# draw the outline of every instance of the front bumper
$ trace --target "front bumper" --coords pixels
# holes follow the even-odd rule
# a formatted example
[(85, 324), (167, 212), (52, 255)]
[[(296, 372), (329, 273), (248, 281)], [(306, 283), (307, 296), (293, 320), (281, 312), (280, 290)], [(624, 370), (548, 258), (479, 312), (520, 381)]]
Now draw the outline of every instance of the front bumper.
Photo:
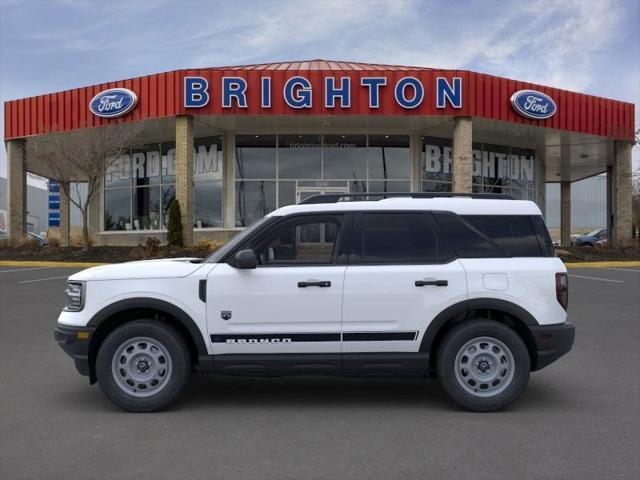
[(566, 322), (561, 324), (534, 326), (530, 327), (536, 346), (536, 360), (531, 371), (539, 370), (549, 365), (570, 351), (573, 345), (575, 336), (575, 326), (570, 322)]
[(89, 357), (89, 347), (91, 337), (95, 329), (90, 327), (78, 327), (62, 325), (58, 324), (54, 331), (54, 338), (63, 351), (69, 355), (74, 361), (76, 368), (81, 375), (86, 376), (90, 376)]

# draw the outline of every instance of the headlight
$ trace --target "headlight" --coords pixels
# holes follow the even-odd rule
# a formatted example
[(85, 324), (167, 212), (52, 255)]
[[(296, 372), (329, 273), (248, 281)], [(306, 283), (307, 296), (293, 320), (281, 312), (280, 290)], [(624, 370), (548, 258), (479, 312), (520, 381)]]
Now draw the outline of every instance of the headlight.
[(78, 282), (68, 282), (67, 287), (65, 291), (66, 303), (64, 309), (66, 311), (72, 311), (76, 312), (82, 310), (84, 306), (84, 283)]

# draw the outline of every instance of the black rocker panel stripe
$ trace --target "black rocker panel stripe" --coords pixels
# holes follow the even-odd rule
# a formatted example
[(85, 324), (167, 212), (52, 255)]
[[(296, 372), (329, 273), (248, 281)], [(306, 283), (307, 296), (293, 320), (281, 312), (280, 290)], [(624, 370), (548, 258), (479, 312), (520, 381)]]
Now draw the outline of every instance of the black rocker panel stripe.
[(411, 341), (416, 339), (418, 332), (414, 331), (401, 331), (397, 332), (348, 332), (342, 334), (343, 341), (407, 341), (405, 340)]
[[(341, 341), (341, 333), (275, 333), (273, 334), (237, 334), (215, 335), (210, 335), (212, 343), (268, 343), (309, 342), (337, 342)], [(348, 332), (342, 334), (342, 341), (412, 341), (416, 339), (418, 335), (418, 331), (404, 331), (400, 332)]]

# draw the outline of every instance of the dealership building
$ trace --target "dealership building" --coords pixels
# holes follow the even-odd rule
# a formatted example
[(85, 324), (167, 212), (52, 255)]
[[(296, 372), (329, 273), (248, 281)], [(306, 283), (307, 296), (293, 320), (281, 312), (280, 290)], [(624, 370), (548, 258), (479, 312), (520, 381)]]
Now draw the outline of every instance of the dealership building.
[[(137, 245), (150, 236), (165, 239), (169, 203), (175, 198), (180, 201), (185, 244), (207, 239), (225, 239), (270, 211), (320, 193), (387, 192), (486, 192), (533, 200), (545, 211), (545, 183), (560, 183), (562, 242), (569, 243), (572, 182), (607, 172), (607, 221), (613, 244), (624, 245), (631, 243), (631, 150), (634, 140), (634, 104), (469, 71), (317, 60), (174, 71), (5, 102), (4, 122), (8, 164), (7, 206), (10, 239), (20, 239), (26, 230), (26, 177), (27, 171), (53, 180), (83, 182), (85, 177), (55, 179), (45, 163), (29, 157), (28, 143), (85, 129), (87, 134), (115, 123), (136, 125), (137, 136), (107, 167), (89, 209), (89, 230), (97, 244)], [(63, 244), (69, 241), (69, 202), (61, 188), (52, 219)]]

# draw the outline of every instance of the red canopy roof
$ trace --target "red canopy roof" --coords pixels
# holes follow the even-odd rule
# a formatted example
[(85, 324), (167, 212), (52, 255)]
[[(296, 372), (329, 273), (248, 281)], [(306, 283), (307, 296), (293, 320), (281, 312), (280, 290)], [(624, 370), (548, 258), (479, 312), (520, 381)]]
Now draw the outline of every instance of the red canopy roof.
[[(634, 104), (463, 70), (447, 70), (418, 67), (321, 60), (315, 60), (181, 70), (150, 75), (5, 102), (4, 114), (5, 140), (60, 131), (179, 115), (383, 115), (472, 116), (632, 141), (634, 137)], [(124, 116), (112, 119), (100, 118), (91, 113), (88, 106), (94, 96), (104, 90), (115, 87), (126, 88), (135, 92), (139, 100), (136, 108)], [(509, 105), (512, 93), (525, 89), (537, 90), (551, 97), (557, 105), (557, 113), (547, 120), (533, 120), (520, 115)], [(293, 109), (282, 101), (283, 84), (293, 76), (304, 76), (311, 83), (313, 94), (313, 108)], [(401, 107), (395, 102), (393, 88), (397, 81), (408, 76), (416, 78), (424, 85), (425, 99), (417, 108), (407, 109)], [(351, 103), (348, 107), (326, 108), (323, 101), (324, 79), (330, 76), (336, 78), (347, 77), (351, 79)], [(220, 85), (224, 76), (241, 77), (247, 81), (247, 107), (221, 108)], [(457, 109), (448, 104), (445, 108), (436, 107), (434, 98), (436, 80), (440, 76), (450, 81), (459, 76), (463, 81), (462, 107)], [(210, 87), (211, 101), (201, 108), (185, 108), (183, 100), (184, 76), (199, 76), (206, 79)], [(380, 108), (371, 108), (367, 89), (361, 86), (360, 78), (373, 76), (386, 77), (387, 85), (381, 90)], [(270, 77), (273, 99), (269, 108), (261, 107), (260, 84), (262, 77)]]

